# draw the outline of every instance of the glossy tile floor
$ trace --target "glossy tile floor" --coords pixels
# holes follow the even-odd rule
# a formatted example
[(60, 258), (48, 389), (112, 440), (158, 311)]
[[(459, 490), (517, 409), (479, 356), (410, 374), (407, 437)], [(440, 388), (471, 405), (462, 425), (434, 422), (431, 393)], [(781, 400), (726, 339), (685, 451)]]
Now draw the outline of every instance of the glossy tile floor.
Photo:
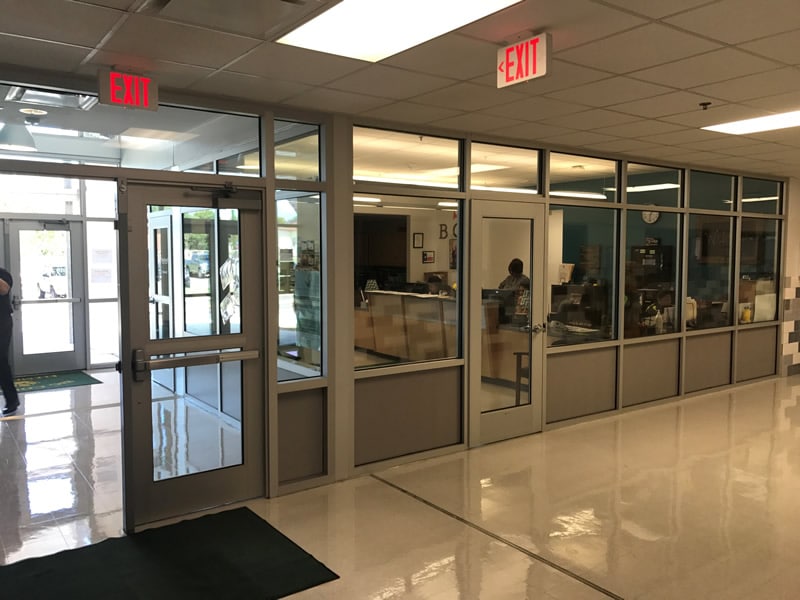
[[(800, 524), (800, 377), (767, 381), (627, 413), (416, 463), (274, 499), (245, 503), (341, 576), (338, 580), (295, 595), (297, 599), (387, 600), (396, 598), (428, 600), (645, 598), (650, 599), (794, 599), (800, 594)], [(119, 483), (115, 495), (102, 486), (119, 476), (119, 457), (96, 440), (113, 433), (112, 408), (86, 400), (63, 417), (31, 413), (27, 397), (24, 418), (0, 423), (2, 450), (0, 533), (6, 562), (88, 543), (119, 534)], [(6, 504), (16, 490), (16, 507)]]

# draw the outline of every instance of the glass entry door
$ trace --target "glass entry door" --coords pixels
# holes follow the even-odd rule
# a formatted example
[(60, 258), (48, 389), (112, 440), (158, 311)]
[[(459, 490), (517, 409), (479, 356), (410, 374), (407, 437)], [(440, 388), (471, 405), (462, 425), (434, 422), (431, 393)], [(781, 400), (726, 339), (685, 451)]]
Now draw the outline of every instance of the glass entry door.
[(120, 243), (125, 256), (121, 264), (123, 288), (123, 403), (125, 454), (125, 527), (128, 532), (143, 524), (265, 494), (265, 405), (263, 357), (263, 326), (262, 197), (260, 191), (225, 188), (190, 188), (142, 183), (128, 183), (126, 203), (120, 203)]
[(478, 201), (473, 203), (470, 234), (470, 352), (469, 375), (470, 411), (470, 445), (478, 445), (540, 431), (542, 427), (542, 378), (545, 335), (545, 321), (543, 297), (544, 275), (544, 206), (523, 203)]
[(15, 280), (12, 292), (12, 302), (15, 313), (13, 349), (14, 371), (16, 376), (81, 369), (86, 368), (85, 283), (83, 260), (83, 230), (80, 222), (37, 220), (11, 220), (9, 224), (10, 271)]

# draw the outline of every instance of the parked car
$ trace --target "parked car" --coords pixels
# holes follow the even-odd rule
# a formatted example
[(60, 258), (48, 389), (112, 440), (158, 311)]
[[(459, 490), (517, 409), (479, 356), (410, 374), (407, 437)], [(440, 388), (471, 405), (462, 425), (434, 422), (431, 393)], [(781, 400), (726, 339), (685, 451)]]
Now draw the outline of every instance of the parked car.
[(185, 263), (188, 269), (190, 276), (195, 277), (209, 277), (210, 275), (209, 255), (208, 251), (193, 251), (190, 258)]

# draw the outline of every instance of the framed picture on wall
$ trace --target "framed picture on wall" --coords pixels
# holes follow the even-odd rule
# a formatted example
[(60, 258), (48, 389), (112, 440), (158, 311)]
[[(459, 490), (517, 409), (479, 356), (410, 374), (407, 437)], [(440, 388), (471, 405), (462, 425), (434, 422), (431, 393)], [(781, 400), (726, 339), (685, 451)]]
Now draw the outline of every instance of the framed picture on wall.
[(423, 247), (424, 239), (424, 234), (422, 233), (414, 233), (413, 236), (413, 248), (417, 249), (418, 248), (422, 249), (421, 248)]
[(422, 254), (422, 263), (425, 264), (434, 263), (435, 261), (435, 251), (423, 251)]

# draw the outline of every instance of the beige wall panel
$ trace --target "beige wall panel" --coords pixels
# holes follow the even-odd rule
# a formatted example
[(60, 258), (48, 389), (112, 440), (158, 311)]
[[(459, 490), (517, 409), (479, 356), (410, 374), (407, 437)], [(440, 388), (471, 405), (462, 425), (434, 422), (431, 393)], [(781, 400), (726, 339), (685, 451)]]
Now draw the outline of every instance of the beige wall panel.
[(460, 443), (462, 439), (462, 376), (460, 367), (445, 369), (406, 373), (355, 381), (355, 465), (361, 465)]
[(546, 423), (552, 423), (572, 418), (613, 410), (616, 405), (616, 348), (605, 348), (588, 351), (549, 355), (547, 359), (547, 376)]
[(278, 427), (279, 469), (278, 476), (280, 484), (326, 474), (326, 404), (324, 390), (307, 390), (280, 395), (278, 399)]
[(685, 392), (687, 393), (718, 386), (728, 385), (731, 381), (731, 333), (721, 333), (701, 336), (693, 336), (686, 339)]
[(679, 392), (679, 357), (680, 345), (678, 340), (674, 339), (652, 343), (629, 345), (624, 348), (622, 395), (622, 406), (631, 406), (659, 399), (677, 396)]
[(776, 373), (776, 358), (777, 328), (769, 327), (739, 331), (737, 342), (737, 365), (736, 376), (738, 382), (772, 375)]

